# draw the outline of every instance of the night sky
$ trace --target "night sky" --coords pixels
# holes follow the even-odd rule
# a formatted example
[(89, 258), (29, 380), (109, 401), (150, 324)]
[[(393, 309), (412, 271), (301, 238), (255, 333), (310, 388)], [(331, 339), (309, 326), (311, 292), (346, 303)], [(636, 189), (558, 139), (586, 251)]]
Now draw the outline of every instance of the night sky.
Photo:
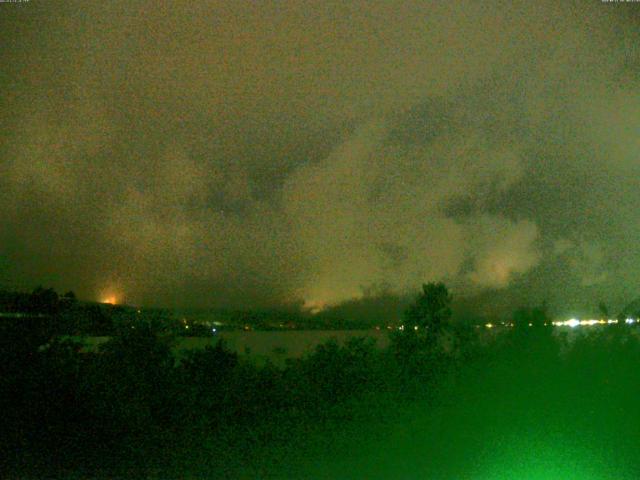
[(26, 289), (42, 283), (93, 301), (115, 296), (119, 302), (173, 307), (256, 307), (300, 303), (319, 308), (383, 290), (405, 295), (428, 281), (445, 281), (457, 296), (472, 296), (508, 306), (547, 300), (557, 312), (597, 307), (599, 300), (618, 307), (640, 295), (640, 4), (542, 1), (451, 2), (279, 1), (33, 1), (0, 5), (0, 284)]

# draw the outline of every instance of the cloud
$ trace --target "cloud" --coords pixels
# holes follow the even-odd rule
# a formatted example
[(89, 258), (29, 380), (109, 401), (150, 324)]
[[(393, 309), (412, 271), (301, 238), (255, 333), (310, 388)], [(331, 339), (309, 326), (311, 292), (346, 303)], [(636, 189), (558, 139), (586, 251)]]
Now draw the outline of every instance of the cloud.
[(564, 239), (557, 241), (555, 250), (568, 264), (573, 274), (582, 286), (589, 287), (601, 284), (609, 280), (608, 263), (605, 252), (602, 246), (595, 242), (574, 242)]
[(540, 258), (540, 254), (535, 244), (538, 237), (538, 230), (535, 224), (526, 220), (515, 223), (496, 217), (492, 218), (483, 217), (470, 228), (471, 233), (468, 243), (477, 244), (478, 251), (474, 256), (474, 270), (467, 275), (471, 281), (479, 286), (493, 288), (503, 288), (507, 286), (516, 274), (523, 274), (538, 264)]
[[(384, 284), (397, 293), (412, 290), (424, 281), (442, 279), (461, 289), (508, 288), (523, 282), (541, 290), (557, 281), (562, 256), (553, 250), (557, 240), (579, 238), (598, 247), (607, 260), (606, 277), (597, 267), (587, 284), (630, 295), (638, 287), (640, 250), (631, 239), (638, 235), (637, 144), (640, 111), (637, 93), (638, 31), (635, 18), (601, 4), (564, 5), (557, 2), (499, 2), (489, 7), (475, 2), (386, 4), (366, 2), (239, 2), (205, 1), (166, 5), (142, 0), (133, 2), (31, 3), (25, 8), (5, 10), (0, 26), (3, 62), (0, 161), (0, 261), (5, 279), (28, 285), (45, 283), (92, 298), (113, 287), (131, 301), (172, 305), (258, 305), (299, 301), (334, 303), (360, 296), (373, 285)], [(592, 263), (589, 254), (576, 261)]]
[(406, 293), (424, 281), (456, 279), (468, 259), (476, 263), (476, 269), (467, 277), (480, 286), (505, 287), (513, 274), (525, 272), (537, 263), (539, 256), (532, 245), (537, 235), (536, 225), (529, 221), (512, 222), (498, 215), (485, 214), (477, 220), (449, 218), (441, 206), (459, 196), (480, 195), (491, 185), (493, 190), (504, 191), (520, 178), (521, 172), (517, 154), (504, 146), (496, 150), (474, 132), (462, 131), (452, 135), (435, 136), (428, 143), (409, 147), (395, 145), (389, 134), (390, 128), (373, 121), (357, 129), (322, 162), (301, 167), (288, 178), (283, 201), (311, 273), (301, 293), (310, 303), (333, 303), (360, 297), (368, 285), (389, 282), (398, 293)]

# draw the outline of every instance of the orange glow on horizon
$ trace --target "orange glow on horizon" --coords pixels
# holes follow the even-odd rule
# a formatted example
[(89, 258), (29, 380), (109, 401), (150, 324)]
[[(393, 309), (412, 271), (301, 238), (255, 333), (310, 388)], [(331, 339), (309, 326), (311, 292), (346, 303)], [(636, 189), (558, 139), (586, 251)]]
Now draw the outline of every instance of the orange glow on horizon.
[(115, 295), (111, 295), (104, 297), (101, 301), (101, 303), (113, 305), (116, 305), (117, 303), (117, 299)]

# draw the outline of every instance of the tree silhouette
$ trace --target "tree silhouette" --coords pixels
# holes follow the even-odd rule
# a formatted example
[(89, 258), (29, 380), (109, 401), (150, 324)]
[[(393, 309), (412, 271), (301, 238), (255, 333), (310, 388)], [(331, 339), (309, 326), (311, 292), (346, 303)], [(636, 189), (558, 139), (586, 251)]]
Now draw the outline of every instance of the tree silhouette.
[(46, 289), (40, 286), (33, 290), (30, 297), (30, 306), (29, 310), (35, 313), (53, 314), (57, 312), (59, 307), (58, 303), (59, 299), (57, 294), (54, 289), (50, 288)]
[(598, 308), (600, 315), (601, 319), (608, 319), (609, 317), (609, 311), (605, 303), (604, 302), (600, 302), (598, 306)]
[(411, 306), (405, 311), (405, 325), (410, 328), (417, 327), (422, 328), (426, 328), (433, 333), (438, 333), (444, 328), (451, 318), (451, 304), (452, 298), (446, 286), (442, 283), (428, 283), (422, 285), (422, 292)]

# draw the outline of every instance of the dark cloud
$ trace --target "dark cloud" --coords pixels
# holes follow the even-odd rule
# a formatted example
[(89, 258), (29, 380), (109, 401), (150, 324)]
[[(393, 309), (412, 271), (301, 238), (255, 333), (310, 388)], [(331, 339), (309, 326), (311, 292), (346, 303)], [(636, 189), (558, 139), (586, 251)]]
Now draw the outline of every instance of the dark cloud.
[(639, 292), (640, 248), (635, 240), (639, 233), (640, 113), (637, 15), (625, 5), (576, 2), (425, 3), (315, 2), (33, 2), (2, 5), (0, 36), (2, 42), (0, 180), (0, 266), (3, 280), (23, 284), (46, 283), (93, 299), (110, 292), (130, 301), (169, 305), (264, 305), (303, 301), (314, 307), (359, 298), (371, 285), (384, 284), (401, 295), (427, 280), (447, 280), (458, 292), (491, 292), (521, 301), (520, 289), (535, 299), (548, 296), (559, 305), (590, 301), (595, 293), (616, 300)]

